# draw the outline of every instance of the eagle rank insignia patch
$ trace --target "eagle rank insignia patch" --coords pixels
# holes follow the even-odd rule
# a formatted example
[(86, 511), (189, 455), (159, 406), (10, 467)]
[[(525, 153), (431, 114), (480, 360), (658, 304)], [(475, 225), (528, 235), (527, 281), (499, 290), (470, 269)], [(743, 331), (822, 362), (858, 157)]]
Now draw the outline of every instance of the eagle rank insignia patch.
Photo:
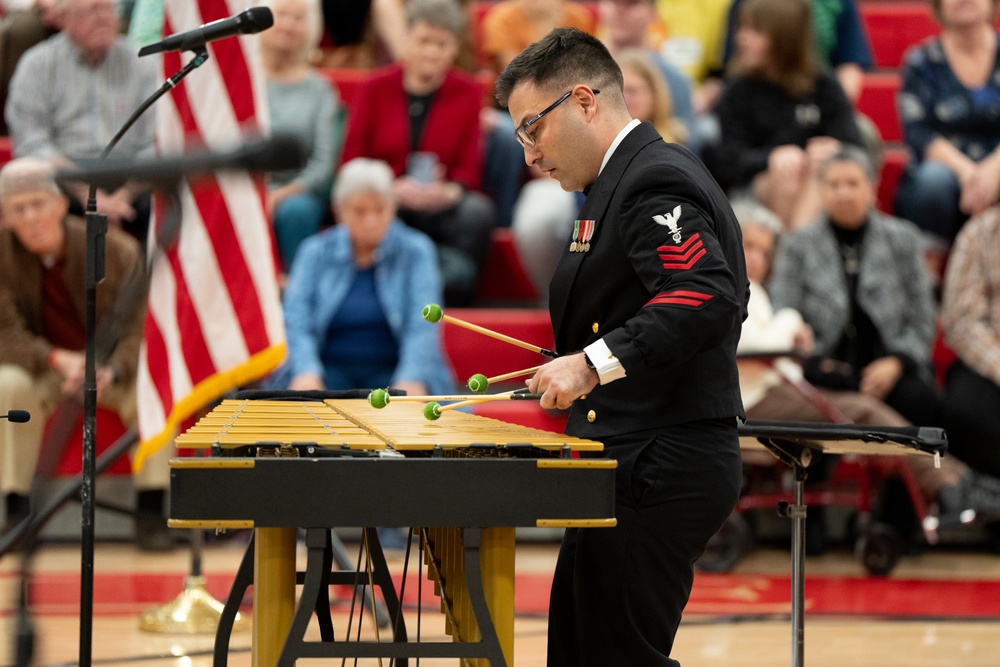
[(672, 212), (665, 215), (657, 215), (653, 216), (653, 220), (659, 225), (668, 227), (671, 237), (675, 244), (680, 244), (682, 240), (681, 229), (678, 223), (681, 215), (681, 205), (677, 205)]

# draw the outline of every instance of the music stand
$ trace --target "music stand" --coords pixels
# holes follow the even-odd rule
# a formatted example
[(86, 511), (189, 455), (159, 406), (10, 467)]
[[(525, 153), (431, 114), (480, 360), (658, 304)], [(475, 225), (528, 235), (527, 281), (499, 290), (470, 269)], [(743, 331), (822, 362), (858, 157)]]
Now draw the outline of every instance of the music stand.
[(868, 456), (932, 456), (937, 459), (948, 450), (946, 434), (942, 429), (926, 427), (887, 427), (799, 422), (749, 421), (738, 425), (742, 448), (757, 448), (761, 445), (793, 470), (793, 504), (781, 503), (778, 513), (792, 520), (792, 667), (804, 667), (805, 543), (806, 506), (804, 502), (804, 489), (809, 467), (813, 460), (824, 454), (850, 454)]

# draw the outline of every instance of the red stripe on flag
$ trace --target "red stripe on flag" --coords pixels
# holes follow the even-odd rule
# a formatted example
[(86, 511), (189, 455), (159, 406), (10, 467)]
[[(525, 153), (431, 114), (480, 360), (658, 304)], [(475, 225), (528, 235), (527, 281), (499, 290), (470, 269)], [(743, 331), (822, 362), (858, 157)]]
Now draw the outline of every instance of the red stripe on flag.
[(253, 288), (253, 280), (244, 255), (239, 250), (239, 241), (228, 207), (213, 176), (203, 180), (204, 187), (199, 186), (192, 191), (199, 211), (210, 216), (211, 224), (206, 220), (205, 229), (211, 239), (215, 255), (250, 354), (258, 352), (269, 346), (264, 316), (258, 296)]
[(166, 345), (161, 332), (156, 322), (151, 316), (147, 316), (144, 328), (144, 339), (146, 346), (147, 367), (149, 376), (162, 406), (171, 406), (173, 402), (170, 371), (167, 360), (168, 356)]
[(669, 270), (689, 270), (702, 258), (706, 255), (706, 251), (702, 248), (697, 255), (688, 261), (684, 262), (675, 262), (669, 263), (665, 262), (663, 265), (664, 269)]
[(175, 306), (178, 328), (185, 362), (193, 385), (215, 373), (216, 369), (203, 334), (201, 322), (190, 295), (175, 247), (169, 254), (169, 260), (176, 284)]
[[(242, 44), (239, 38), (235, 37), (214, 41), (208, 47), (218, 63), (220, 71), (225, 73), (224, 80), (229, 98), (238, 123), (242, 124), (255, 118), (256, 112), (253, 95), (253, 86)], [(204, 23), (228, 17), (230, 10), (222, 3), (210, 0), (199, 0), (199, 9)]]
[[(226, 286), (235, 309), (248, 350), (252, 354), (269, 347), (264, 317), (256, 291), (252, 289), (253, 281), (243, 253), (238, 251), (240, 247), (238, 237), (227, 205), (215, 178), (209, 175), (199, 181), (199, 185), (191, 190), (204, 223), (206, 232), (212, 240), (213, 250)], [(183, 125), (185, 135), (203, 136), (197, 124), (185, 87), (179, 86), (172, 90), (172, 97)]]

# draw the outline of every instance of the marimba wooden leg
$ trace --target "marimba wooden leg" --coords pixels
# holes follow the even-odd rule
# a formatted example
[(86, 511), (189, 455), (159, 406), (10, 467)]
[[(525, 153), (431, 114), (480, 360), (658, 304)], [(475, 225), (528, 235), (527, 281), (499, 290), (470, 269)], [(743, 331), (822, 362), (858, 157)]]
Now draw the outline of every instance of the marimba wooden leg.
[[(483, 577), (484, 593), (497, 636), (505, 658), (507, 665), (514, 665), (514, 586), (515, 564), (515, 529), (511, 527), (483, 529), (480, 556), (482, 571), (489, 574)], [(484, 659), (481, 664), (486, 665)]]
[(296, 528), (260, 528), (255, 530), (255, 552), (252, 654), (252, 667), (275, 667), (292, 623), (295, 610), (296, 573), (295, 562)]

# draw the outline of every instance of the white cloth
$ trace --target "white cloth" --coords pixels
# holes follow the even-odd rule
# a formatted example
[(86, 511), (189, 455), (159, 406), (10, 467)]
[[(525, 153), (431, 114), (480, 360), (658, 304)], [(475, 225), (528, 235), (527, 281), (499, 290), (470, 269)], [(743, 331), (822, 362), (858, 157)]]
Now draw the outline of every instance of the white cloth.
[[(792, 308), (784, 308), (775, 312), (767, 292), (759, 283), (750, 281), (750, 296), (747, 307), (748, 315), (742, 326), (741, 337), (737, 347), (737, 355), (792, 351), (795, 335), (803, 326), (802, 316)], [(750, 409), (762, 399), (769, 389), (782, 381), (782, 374), (798, 379), (802, 377), (800, 367), (790, 359), (780, 358), (772, 362), (743, 359), (738, 361), (741, 392), (745, 409)]]

